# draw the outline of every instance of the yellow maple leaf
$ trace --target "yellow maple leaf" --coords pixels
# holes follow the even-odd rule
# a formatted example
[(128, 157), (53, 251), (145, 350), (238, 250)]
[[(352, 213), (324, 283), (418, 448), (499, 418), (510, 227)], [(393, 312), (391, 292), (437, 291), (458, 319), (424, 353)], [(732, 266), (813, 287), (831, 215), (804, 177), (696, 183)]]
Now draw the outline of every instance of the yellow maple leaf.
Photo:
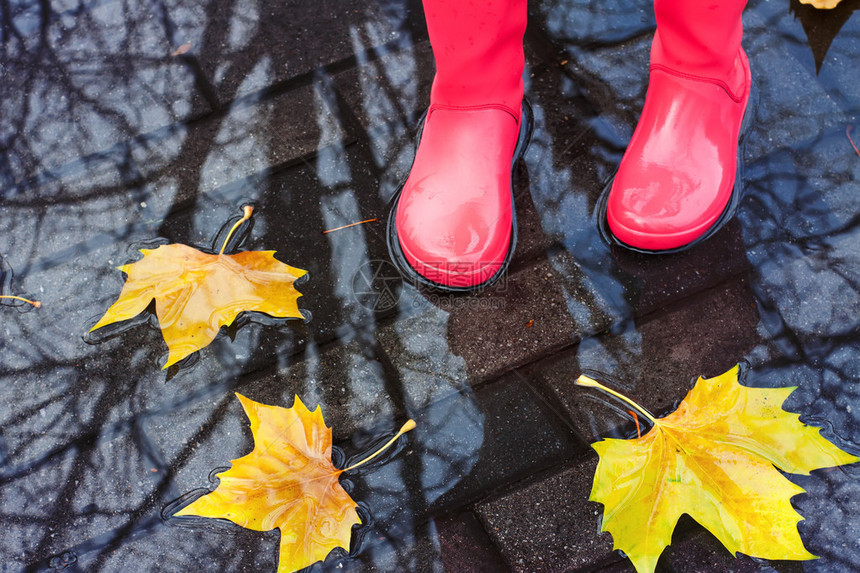
[[(168, 359), (163, 368), (167, 368), (211, 343), (222, 326), (229, 326), (242, 311), (259, 311), (278, 318), (301, 317), (296, 301), (301, 296), (292, 283), (308, 272), (282, 263), (274, 258), (275, 251), (251, 251), (232, 254), (208, 254), (183, 244), (170, 244), (140, 251), (145, 256), (139, 261), (118, 268), (128, 276), (118, 299), (92, 328), (91, 332), (107, 325), (135, 317), (155, 299), (158, 322), (169, 351)], [(233, 227), (224, 243), (225, 247), (236, 228), (251, 215), (251, 207), (245, 207), (245, 216)]]
[(376, 453), (346, 469), (337, 469), (331, 461), (332, 439), (331, 428), (326, 426), (319, 406), (311, 413), (297, 395), (291, 409), (258, 403), (236, 393), (250, 421), (255, 446), (251, 453), (233, 461), (230, 469), (218, 475), (220, 483), (215, 490), (199, 498), (175, 514), (227, 519), (241, 526), (258, 531), (279, 529), (281, 533), (278, 573), (288, 573), (301, 569), (323, 559), (336, 547), (349, 548), (352, 526), (361, 522), (356, 510), (356, 504), (338, 482), (340, 474), (359, 466), (374, 458), (396, 441), (399, 436), (415, 427), (414, 421), (410, 420)]
[(807, 4), (819, 9), (832, 9), (836, 7), (842, 0), (800, 0), (800, 4)]
[(633, 405), (654, 424), (650, 432), (634, 440), (606, 439), (592, 444), (600, 457), (589, 499), (605, 505), (601, 530), (612, 533), (615, 548), (624, 551), (640, 573), (654, 571), (659, 556), (670, 541), (679, 516), (686, 513), (711, 532), (732, 552), (768, 559), (799, 560), (816, 558), (803, 547), (796, 525), (803, 518), (791, 507), (790, 498), (805, 491), (785, 478), (776, 468), (788, 473), (808, 475), (811, 470), (857, 462), (859, 458), (842, 451), (821, 436), (818, 429), (799, 422), (799, 415), (783, 411), (780, 406), (795, 388), (752, 388), (738, 384), (738, 367), (711, 379), (700, 378), (675, 412), (659, 420), (627, 398), (582, 375), (576, 384), (598, 387)]

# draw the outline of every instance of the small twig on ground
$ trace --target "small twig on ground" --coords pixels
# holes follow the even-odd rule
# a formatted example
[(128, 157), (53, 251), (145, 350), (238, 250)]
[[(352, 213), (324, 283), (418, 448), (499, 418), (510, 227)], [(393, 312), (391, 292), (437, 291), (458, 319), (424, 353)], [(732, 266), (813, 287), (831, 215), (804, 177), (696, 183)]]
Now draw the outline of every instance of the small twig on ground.
[(850, 135), (851, 129), (852, 131), (853, 126), (849, 125), (846, 128), (846, 135), (853, 148), (854, 149), (858, 156), (860, 156), (860, 151), (857, 146), (854, 142)]
[(187, 53), (191, 48), (191, 44), (189, 43), (185, 43), (178, 47), (175, 51), (171, 53), (171, 57), (175, 57)]
[(378, 221), (378, 217), (366, 220), (357, 222), (335, 228), (322, 231), (322, 234), (326, 234), (332, 232), (367, 223), (374, 222)]

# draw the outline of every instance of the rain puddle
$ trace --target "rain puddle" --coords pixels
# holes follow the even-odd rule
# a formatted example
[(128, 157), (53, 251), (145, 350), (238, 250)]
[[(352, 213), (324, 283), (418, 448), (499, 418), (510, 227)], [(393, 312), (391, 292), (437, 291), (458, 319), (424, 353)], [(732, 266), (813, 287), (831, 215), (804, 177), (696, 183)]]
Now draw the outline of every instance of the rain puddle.
[[(599, 529), (601, 506), (588, 500), (597, 457), (588, 445), (604, 437), (636, 437), (636, 422), (623, 403), (573, 382), (586, 371), (661, 417), (675, 409), (699, 375), (714, 376), (747, 361), (747, 385), (766, 388), (797, 386), (784, 406), (848, 453), (860, 454), (860, 160), (859, 1), (846, 0), (835, 10), (821, 12), (797, 2), (752, 1), (744, 12), (745, 42), (758, 94), (743, 154), (746, 194), (735, 219), (705, 243), (682, 253), (656, 257), (627, 252), (602, 240), (595, 208), (632, 134), (647, 88), (648, 50), (655, 25), (650, 2), (532, 2), (526, 41), (526, 92), (534, 111), (534, 137), (516, 172), (517, 249), (505, 278), (479, 294), (447, 297), (404, 283), (387, 256), (385, 218), (389, 199), (408, 172), (435, 68), (419, 3), (322, 0), (309, 7), (269, 0), (127, 3), (112, 0), (40, 2), (19, 0), (0, 4), (0, 293), (41, 301), (40, 309), (18, 299), (0, 299), (0, 556), (1, 571), (277, 571), (279, 532), (247, 530), (226, 521), (172, 514), (220, 483), (217, 477), (256, 443), (236, 392), (257, 402), (289, 409), (297, 395), (333, 429), (333, 464), (341, 469), (371, 455), (410, 418), (418, 425), (370, 463), (343, 474), (340, 482), (359, 508), (350, 549), (336, 549), (312, 571), (553, 571), (634, 570)], [(103, 332), (87, 333), (119, 296), (126, 277), (116, 268), (140, 260), (140, 249), (178, 243), (216, 254), (246, 204), (255, 212), (236, 232), (227, 251), (276, 251), (276, 260), (309, 272), (296, 282), (301, 317), (280, 319), (249, 312), (185, 360), (162, 371), (169, 353), (152, 306)], [(860, 476), (855, 466), (788, 477), (808, 492), (793, 499), (803, 543), (819, 560), (800, 562), (735, 559), (699, 524), (684, 518), (659, 564), (660, 571), (851, 571), (860, 563)]]

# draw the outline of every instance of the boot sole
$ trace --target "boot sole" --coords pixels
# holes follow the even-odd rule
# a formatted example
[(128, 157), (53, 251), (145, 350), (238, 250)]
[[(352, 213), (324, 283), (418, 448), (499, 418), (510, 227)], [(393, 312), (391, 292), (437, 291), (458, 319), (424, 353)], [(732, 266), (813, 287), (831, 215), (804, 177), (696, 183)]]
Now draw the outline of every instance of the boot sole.
[[(494, 275), (482, 283), (466, 287), (449, 286), (428, 279), (413, 269), (405, 257), (400, 246), (396, 228), (396, 211), (400, 196), (407, 179), (408, 174), (398, 187), (388, 205), (386, 219), (387, 223), (386, 240), (389, 257), (400, 273), (403, 279), (417, 287), (422, 287), (434, 291), (452, 294), (477, 292), (497, 282), (500, 277), (504, 275), (511, 261), (517, 242), (518, 227), (514, 202), (514, 188), (515, 166), (524, 155), (530, 141), (533, 128), (533, 117), (532, 108), (524, 97), (522, 105), (522, 114), (518, 138), (511, 164), (511, 185), (512, 225), (510, 245), (506, 256), (500, 267)], [(420, 120), (416, 140), (416, 151), (420, 141), (427, 112)]]

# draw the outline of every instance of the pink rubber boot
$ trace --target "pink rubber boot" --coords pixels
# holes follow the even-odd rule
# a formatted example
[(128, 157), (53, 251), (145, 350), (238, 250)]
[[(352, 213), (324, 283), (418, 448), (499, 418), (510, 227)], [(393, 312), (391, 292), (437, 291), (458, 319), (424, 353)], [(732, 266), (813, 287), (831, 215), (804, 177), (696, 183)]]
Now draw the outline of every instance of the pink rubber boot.
[(749, 97), (751, 83), (749, 63), (741, 46), (742, 28), (741, 14), (747, 0), (655, 0), (657, 29), (651, 50), (650, 81), (642, 114), (614, 179), (607, 203), (607, 223), (612, 234), (625, 245), (645, 252), (663, 252), (680, 250), (708, 237), (730, 218), (740, 197), (741, 183), (736, 181), (739, 133)]
[(524, 55), (522, 42), (527, 19), (526, 0), (492, 0), (479, 2), (459, 0), (424, 0), (424, 9), (436, 66), (436, 73), (415, 159), (389, 220), (389, 250), (407, 277), (445, 290), (471, 290), (491, 283), (503, 272), (512, 251), (515, 238), (511, 175), (515, 152), (523, 151), (528, 135), (522, 113)]

